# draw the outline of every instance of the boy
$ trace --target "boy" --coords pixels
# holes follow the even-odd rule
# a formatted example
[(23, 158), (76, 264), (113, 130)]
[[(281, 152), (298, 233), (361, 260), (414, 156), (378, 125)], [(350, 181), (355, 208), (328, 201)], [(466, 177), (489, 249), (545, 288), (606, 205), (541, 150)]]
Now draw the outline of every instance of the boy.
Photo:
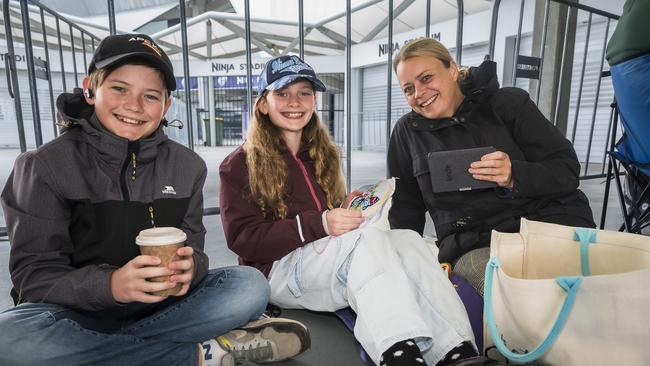
[[(208, 270), (208, 259), (203, 251), (205, 231), (202, 221), (202, 190), (207, 171), (204, 161), (192, 151), (168, 139), (159, 125), (171, 103), (170, 95), (176, 86), (171, 61), (152, 39), (143, 34), (111, 35), (100, 43), (89, 66), (88, 75), (83, 81), (84, 93), (63, 93), (56, 101), (64, 134), (38, 149), (19, 156), (2, 194), (2, 202), (12, 245), (9, 264), (17, 306), (0, 314), (3, 336), (0, 342), (0, 364), (146, 364), (231, 365), (241, 358), (256, 362), (274, 362), (294, 356), (309, 347), (309, 333), (301, 323), (283, 319), (259, 319), (269, 298), (269, 287), (262, 274), (247, 267), (231, 267)], [(182, 258), (166, 267), (156, 267), (160, 262), (159, 257), (140, 255), (134, 239), (141, 229), (164, 226), (179, 227), (187, 236), (187, 245), (176, 252)], [(180, 293), (169, 297), (153, 296), (153, 292), (172, 288), (181, 283)], [(151, 282), (146, 279), (159, 276), (170, 276), (167, 282)]]

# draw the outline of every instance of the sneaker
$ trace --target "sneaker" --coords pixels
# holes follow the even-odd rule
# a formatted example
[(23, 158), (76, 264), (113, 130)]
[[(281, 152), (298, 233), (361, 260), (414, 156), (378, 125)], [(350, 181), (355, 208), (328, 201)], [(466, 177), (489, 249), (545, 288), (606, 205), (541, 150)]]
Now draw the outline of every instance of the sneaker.
[(236, 365), (243, 361), (259, 363), (279, 362), (297, 356), (309, 348), (311, 343), (308, 329), (298, 321), (281, 318), (263, 318), (244, 325), (216, 338), (217, 343), (223, 350), (229, 352), (220, 360), (223, 366)]

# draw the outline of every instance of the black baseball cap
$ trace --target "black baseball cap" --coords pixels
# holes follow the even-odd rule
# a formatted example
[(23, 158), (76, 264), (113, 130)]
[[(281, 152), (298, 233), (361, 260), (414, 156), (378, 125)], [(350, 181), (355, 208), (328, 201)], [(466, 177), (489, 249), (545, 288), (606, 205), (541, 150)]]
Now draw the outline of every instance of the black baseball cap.
[(88, 74), (97, 69), (101, 69), (130, 58), (136, 57), (144, 59), (150, 62), (153, 67), (161, 71), (164, 77), (165, 83), (169, 92), (176, 90), (176, 80), (174, 76), (172, 63), (166, 54), (150, 37), (144, 34), (121, 34), (119, 35), (110, 35), (103, 39), (96, 49), (88, 68)]
[(268, 61), (261, 73), (258, 85), (258, 95), (260, 95), (266, 90), (274, 90), (281, 89), (285, 87), (299, 79), (305, 79), (309, 81), (313, 84), (314, 90), (323, 92), (327, 90), (322, 81), (318, 79), (315, 72), (312, 67), (303, 61), (300, 57), (293, 55), (275, 57)]

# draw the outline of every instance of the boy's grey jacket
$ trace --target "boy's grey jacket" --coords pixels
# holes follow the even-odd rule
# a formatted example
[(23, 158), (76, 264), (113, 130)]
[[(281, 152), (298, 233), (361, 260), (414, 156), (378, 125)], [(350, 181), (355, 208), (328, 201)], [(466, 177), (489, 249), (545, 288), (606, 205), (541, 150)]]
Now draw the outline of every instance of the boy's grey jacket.
[(152, 227), (151, 208), (156, 227), (171, 226), (181, 228), (188, 236), (187, 243), (194, 248), (194, 285), (207, 274), (208, 258), (203, 252), (205, 232), (202, 222), (203, 200), (202, 191), (207, 172), (205, 162), (189, 149), (168, 139), (160, 127), (151, 137), (132, 142), (105, 131), (94, 115), (94, 108), (86, 103), (80, 93), (60, 95), (57, 101), (60, 123), (64, 124), (64, 134), (35, 150), (19, 155), (2, 194), (2, 203), (5, 213), (11, 245), (9, 268), (14, 287), (21, 301), (53, 303), (88, 312), (102, 311), (102, 316), (116, 319), (127, 318), (136, 313), (146, 312), (147, 306), (141, 303), (117, 304), (112, 297), (110, 282), (112, 272), (139, 254), (135, 239), (140, 230)]

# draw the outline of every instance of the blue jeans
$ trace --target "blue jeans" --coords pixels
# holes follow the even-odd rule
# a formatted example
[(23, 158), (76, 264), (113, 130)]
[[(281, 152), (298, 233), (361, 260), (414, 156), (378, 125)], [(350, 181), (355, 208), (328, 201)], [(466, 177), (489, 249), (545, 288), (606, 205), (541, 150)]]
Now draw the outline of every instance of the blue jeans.
[(234, 266), (210, 270), (203, 281), (187, 295), (152, 315), (142, 318), (114, 332), (104, 333), (82, 327), (76, 319), (80, 318), (79, 312), (58, 305), (43, 303), (25, 303), (0, 313), (0, 365), (198, 365), (198, 344), (259, 317), (265, 309), (270, 293), (268, 282), (260, 272), (250, 267)]

